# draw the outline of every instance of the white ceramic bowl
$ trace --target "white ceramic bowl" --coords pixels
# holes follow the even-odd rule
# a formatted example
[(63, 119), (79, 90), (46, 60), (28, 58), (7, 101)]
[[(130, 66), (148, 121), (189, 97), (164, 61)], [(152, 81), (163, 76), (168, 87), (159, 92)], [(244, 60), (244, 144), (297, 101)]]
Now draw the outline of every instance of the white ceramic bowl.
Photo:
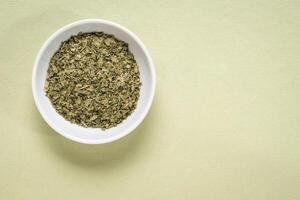
[[(57, 31), (43, 44), (36, 58), (33, 70), (32, 79), (32, 89), (35, 102), (39, 111), (44, 119), (55, 131), (69, 139), (82, 143), (91, 144), (99, 144), (113, 141), (125, 136), (135, 129), (140, 124), (147, 114), (150, 108), (154, 95), (156, 78), (154, 65), (149, 53), (139, 38), (129, 30), (122, 26), (110, 21), (97, 19), (87, 19), (68, 24)], [(140, 74), (142, 85), (137, 107), (133, 113), (125, 120), (120, 124), (115, 127), (108, 129), (104, 131), (98, 128), (86, 128), (73, 124), (66, 120), (55, 111), (49, 100), (45, 95), (43, 88), (46, 77), (49, 61), (52, 56), (58, 49), (61, 42), (67, 40), (70, 36), (75, 35), (80, 32), (101, 32), (99, 31), (114, 35), (118, 38), (128, 43), (130, 51), (134, 54), (136, 60), (139, 66)]]

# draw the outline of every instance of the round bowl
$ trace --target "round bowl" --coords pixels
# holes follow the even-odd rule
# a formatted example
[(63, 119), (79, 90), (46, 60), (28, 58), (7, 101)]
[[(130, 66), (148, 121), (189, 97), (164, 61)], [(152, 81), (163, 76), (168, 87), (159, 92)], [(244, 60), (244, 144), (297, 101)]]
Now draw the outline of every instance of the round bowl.
[[(58, 133), (67, 138), (77, 142), (88, 144), (98, 144), (112, 142), (125, 136), (134, 130), (143, 120), (147, 114), (151, 106), (154, 97), (156, 77), (155, 74), (155, 68), (151, 57), (147, 49), (138, 37), (126, 28), (111, 21), (96, 19), (88, 19), (74, 22), (63, 27), (50, 36), (50, 37), (42, 46), (36, 58), (34, 65), (32, 77), (32, 88), (34, 100), (39, 111), (46, 122)], [(70, 36), (78, 34), (80, 32), (102, 32), (115, 35), (119, 39), (128, 43), (130, 51), (132, 52), (139, 66), (141, 80), (142, 84), (137, 107), (133, 113), (124, 121), (115, 127), (106, 130), (102, 130), (99, 128), (85, 128), (69, 122), (56, 112), (44, 91), (44, 85), (46, 78), (48, 66), (51, 57), (58, 49), (62, 41), (64, 41), (70, 38)]]

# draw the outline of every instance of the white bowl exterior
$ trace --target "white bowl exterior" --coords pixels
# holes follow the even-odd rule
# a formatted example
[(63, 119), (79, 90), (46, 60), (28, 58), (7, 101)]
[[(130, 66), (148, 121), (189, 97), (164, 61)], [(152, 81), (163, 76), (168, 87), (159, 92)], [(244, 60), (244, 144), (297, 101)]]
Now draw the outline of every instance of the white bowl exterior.
[[(81, 143), (92, 144), (97, 144), (110, 142), (118, 139), (128, 134), (140, 124), (148, 112), (153, 100), (155, 88), (155, 71), (153, 62), (147, 50), (141, 41), (131, 32), (125, 28), (115, 23), (109, 21), (96, 19), (90, 19), (86, 20), (81, 20), (65, 26), (53, 34), (44, 44), (40, 50), (36, 59), (33, 71), (32, 83), (32, 87), (34, 99), (39, 111), (46, 122), (57, 132), (70, 139)], [(70, 36), (78, 34), (80, 32), (102, 32), (109, 34), (113, 34), (119, 39), (128, 43), (130, 51), (133, 53), (139, 67), (142, 84), (137, 107), (133, 113), (125, 120), (120, 124), (115, 127), (108, 129), (104, 131), (98, 128), (86, 128), (73, 124), (66, 120), (55, 111), (49, 100), (45, 95), (44, 88), (49, 62), (51, 57), (58, 49), (62, 41), (67, 40)]]

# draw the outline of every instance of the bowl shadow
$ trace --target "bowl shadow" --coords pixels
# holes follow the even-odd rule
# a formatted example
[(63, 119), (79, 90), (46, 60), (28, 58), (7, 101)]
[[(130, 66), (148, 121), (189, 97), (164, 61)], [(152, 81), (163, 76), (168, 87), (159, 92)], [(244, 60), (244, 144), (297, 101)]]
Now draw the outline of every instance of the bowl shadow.
[(68, 162), (73, 165), (83, 168), (110, 170), (120, 167), (132, 162), (135, 159), (141, 158), (143, 151), (151, 140), (151, 132), (150, 128), (151, 120), (155, 107), (153, 104), (148, 114), (142, 123), (130, 134), (116, 141), (110, 143), (94, 145), (83, 144), (72, 141), (56, 133), (42, 118), (38, 112), (34, 104), (32, 104), (32, 111), (36, 119), (34, 123), (34, 130), (41, 138), (45, 145), (49, 147), (53, 153), (57, 156), (64, 162)]

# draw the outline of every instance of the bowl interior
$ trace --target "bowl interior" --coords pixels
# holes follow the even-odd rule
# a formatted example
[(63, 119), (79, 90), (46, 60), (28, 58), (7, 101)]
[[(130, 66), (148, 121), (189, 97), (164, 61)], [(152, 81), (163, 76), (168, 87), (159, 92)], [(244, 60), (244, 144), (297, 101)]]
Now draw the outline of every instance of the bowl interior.
[[(147, 51), (138, 38), (126, 29), (116, 24), (110, 22), (98, 20), (84, 20), (66, 26), (54, 33), (45, 43), (41, 49), (36, 60), (35, 67), (33, 74), (33, 93), (38, 108), (43, 117), (49, 125), (59, 133), (68, 138), (83, 143), (103, 143), (112, 141), (126, 135), (136, 127), (143, 119), (147, 113), (151, 105), (154, 91), (154, 73), (151, 59)], [(106, 33), (115, 35), (119, 39), (123, 40), (129, 44), (129, 49), (134, 55), (139, 67), (142, 84), (140, 94), (140, 96), (136, 110), (125, 120), (117, 126), (104, 131), (98, 128), (85, 128), (71, 123), (67, 121), (55, 111), (48, 98), (46, 97), (43, 89), (46, 78), (49, 61), (52, 56), (58, 49), (61, 42), (80, 32), (94, 32), (96, 31), (101, 31)]]

